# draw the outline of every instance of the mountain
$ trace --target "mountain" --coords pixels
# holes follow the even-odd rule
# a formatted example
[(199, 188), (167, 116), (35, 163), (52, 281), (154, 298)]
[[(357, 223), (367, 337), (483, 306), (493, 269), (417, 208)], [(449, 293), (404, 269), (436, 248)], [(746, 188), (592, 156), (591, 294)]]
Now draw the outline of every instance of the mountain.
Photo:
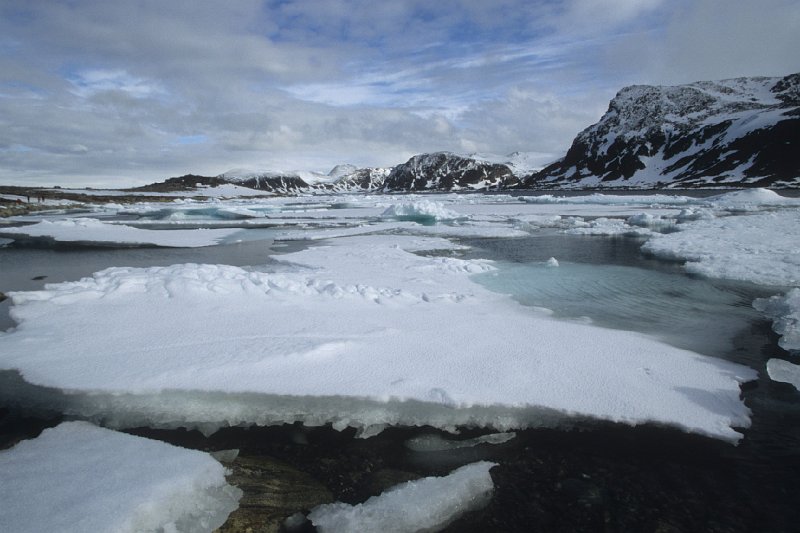
[(507, 165), (445, 152), (416, 155), (404, 163), (391, 168), (358, 168), (352, 165), (337, 165), (327, 174), (304, 172), (256, 172), (241, 170), (231, 170), (216, 177), (222, 181), (264, 191), (283, 194), (362, 192), (427, 191), (445, 191), (501, 189), (519, 185), (520, 180)]
[(269, 171), (265, 172), (255, 172), (237, 169), (220, 174), (217, 178), (226, 183), (232, 183), (253, 189), (280, 194), (289, 195), (302, 193), (310, 188), (310, 184), (305, 180), (296, 172), (290, 172), (286, 173)]
[(382, 189), (385, 178), (391, 169), (375, 168), (359, 168), (353, 165), (344, 164), (335, 166), (328, 174), (313, 172), (278, 172), (274, 171), (256, 172), (241, 170), (230, 170), (216, 177), (222, 181), (268, 192), (285, 195), (333, 192), (341, 193), (348, 192), (370, 192)]
[(359, 168), (348, 164), (337, 165), (327, 174), (315, 172), (259, 172), (233, 170), (212, 178), (188, 175), (147, 186), (156, 190), (184, 190), (200, 184), (213, 187), (223, 183), (231, 183), (281, 195), (348, 192), (415, 192), (489, 190), (522, 188), (555, 189), (609, 188), (634, 189), (716, 187), (800, 187), (800, 99), (800, 77), (799, 73), (780, 78), (756, 77), (668, 86), (637, 85), (624, 88), (611, 100), (607, 111), (598, 122), (579, 133), (563, 158), (537, 171), (547, 154), (528, 152), (499, 156), (475, 154), (464, 156), (446, 152), (424, 153), (392, 168)]
[(415, 155), (406, 162), (393, 168), (385, 180), (383, 191), (443, 191), (500, 189), (519, 185), (519, 180), (507, 165), (482, 161), (445, 152)]
[(734, 186), (761, 187), (800, 187), (800, 73), (781, 78), (744, 78), (666, 87), (639, 85), (623, 88), (610, 103), (608, 110), (598, 122), (579, 133), (564, 158), (524, 178), (522, 186), (536, 188), (634, 188)]
[[(333, 192), (373, 192), (383, 190), (386, 177), (388, 176), (392, 169), (390, 168), (364, 168), (360, 169), (353, 167), (355, 169), (346, 174), (342, 174), (338, 179), (326, 185), (326, 190)], [(333, 169), (336, 170), (338, 166)]]
[(138, 187), (131, 188), (126, 190), (130, 191), (149, 192), (165, 192), (188, 191), (195, 190), (200, 187), (215, 187), (227, 183), (223, 178), (203, 176), (191, 174), (182, 176), (169, 178), (164, 181)]
[(483, 162), (503, 164), (509, 168), (513, 174), (519, 177), (527, 176), (540, 170), (555, 159), (554, 154), (539, 152), (524, 152), (517, 151), (503, 155), (484, 153), (470, 153), (467, 157)]

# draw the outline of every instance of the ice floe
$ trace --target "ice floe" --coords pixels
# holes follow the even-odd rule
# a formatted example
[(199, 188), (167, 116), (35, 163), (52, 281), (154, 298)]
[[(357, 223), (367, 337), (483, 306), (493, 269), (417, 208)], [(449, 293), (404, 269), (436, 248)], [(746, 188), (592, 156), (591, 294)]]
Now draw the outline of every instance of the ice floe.
[(382, 216), (396, 218), (402, 220), (413, 220), (417, 221), (436, 220), (445, 220), (456, 219), (462, 217), (457, 213), (447, 208), (441, 203), (428, 200), (420, 200), (418, 201), (395, 204), (389, 207), (383, 212)]
[(352, 426), (369, 436), (387, 425), (428, 425), (450, 430), (460, 425), (492, 427), (500, 431), (561, 423), (570, 418), (597, 418), (632, 424), (656, 422), (731, 441), (742, 436), (732, 428), (749, 426), (749, 412), (740, 399), (739, 383), (756, 378), (751, 369), (670, 346), (644, 335), (554, 320), (479, 285), (469, 276), (493, 269), (492, 262), (420, 255), (411, 252), (454, 249), (446, 239), (384, 235), (343, 238), (279, 257), (295, 270), (275, 273), (253, 271), (225, 265), (180, 265), (146, 268), (110, 268), (76, 282), (52, 284), (39, 291), (9, 293), (18, 327), (0, 336), (0, 368), (19, 371), (28, 383), (68, 391), (54, 408), (114, 425), (194, 426), (209, 431), (227, 425), (302, 421), (310, 425), (328, 423), (339, 429)]
[(505, 432), (503, 433), (494, 433), (473, 438), (456, 440), (454, 439), (446, 439), (437, 434), (425, 434), (410, 439), (405, 442), (405, 447), (416, 452), (434, 452), (474, 447), (483, 444), (503, 444), (515, 438), (516, 433), (512, 432)]
[(767, 361), (767, 370), (768, 374), (772, 380), (791, 384), (798, 390), (800, 391), (800, 365), (795, 364), (781, 359), (774, 358)]
[(789, 209), (772, 212), (715, 218), (708, 220), (699, 220), (680, 226), (681, 231), (664, 235), (656, 234), (643, 246), (644, 250), (660, 258), (687, 261), (686, 268), (688, 272), (708, 277), (747, 281), (764, 285), (792, 286), (800, 284), (800, 210)]
[(793, 206), (800, 207), (800, 199), (786, 197), (781, 195), (774, 191), (763, 188), (755, 188), (725, 193), (718, 195), (706, 198), (705, 202), (715, 207), (724, 208), (740, 211), (750, 211), (772, 206)]
[(614, 236), (632, 236), (644, 237), (649, 236), (653, 233), (650, 229), (642, 227), (636, 227), (621, 219), (601, 217), (588, 222), (577, 221), (573, 222), (575, 227), (565, 230), (566, 233), (576, 235), (591, 235)]
[(229, 514), (238, 507), (241, 490), (226, 484), (224, 467), (208, 454), (97, 427), (85, 422), (66, 422), (54, 428), (44, 430), (39, 437), (18, 443), (14, 448), (0, 452), (0, 530), (10, 532), (101, 532), (184, 531), (209, 532), (223, 524)]
[(776, 296), (766, 299), (758, 299), (753, 302), (754, 307), (773, 320), (773, 330), (780, 335), (779, 345), (786, 350), (800, 354), (800, 288), (794, 288), (784, 295)]
[(373, 497), (361, 504), (351, 505), (339, 502), (321, 505), (313, 509), (307, 516), (320, 533), (347, 533), (357, 531), (363, 533), (411, 533), (423, 531), (439, 531), (464, 514), (482, 508), (490, 501), (495, 486), (488, 471), (496, 464), (483, 461), (460, 467), (444, 477), (429, 477), (394, 486), (378, 496)]
[(607, 194), (595, 193), (593, 194), (581, 195), (561, 196), (549, 194), (532, 196), (526, 196), (520, 197), (523, 201), (534, 204), (576, 204), (617, 205), (641, 205), (650, 206), (665, 205), (669, 206), (682, 205), (689, 203), (694, 203), (694, 199), (686, 196), (668, 195), (657, 194), (653, 195), (647, 195)]
[(235, 228), (214, 229), (178, 230), (163, 231), (140, 229), (124, 225), (106, 223), (93, 218), (70, 218), (61, 220), (51, 221), (44, 220), (32, 225), (0, 229), (0, 234), (10, 238), (45, 238), (60, 242), (103, 244), (142, 245), (172, 247), (200, 247), (213, 245), (239, 230)]

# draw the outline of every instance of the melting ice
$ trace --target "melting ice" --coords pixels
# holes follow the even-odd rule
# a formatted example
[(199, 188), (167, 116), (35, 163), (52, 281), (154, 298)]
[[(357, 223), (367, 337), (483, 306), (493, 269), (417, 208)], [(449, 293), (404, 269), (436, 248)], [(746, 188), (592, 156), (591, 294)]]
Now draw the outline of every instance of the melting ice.
[[(243, 228), (279, 227), (283, 241), (308, 240), (308, 249), (279, 256), (280, 264), (238, 266), (179, 262), (165, 266), (115, 266), (79, 280), (45, 285), (41, 290), (10, 292), (17, 327), (0, 335), (0, 368), (5, 369), (2, 400), (98, 421), (110, 426), (196, 427), (209, 432), (226, 425), (299, 422), (356, 428), (366, 437), (392, 425), (427, 425), (455, 432), (463, 425), (504, 430), (596, 419), (632, 424), (659, 423), (736, 443), (751, 416), (739, 387), (765, 369), (773, 379), (800, 386), (799, 366), (776, 355), (762, 368), (749, 368), (697, 353), (717, 354), (739, 324), (737, 293), (711, 284), (619, 265), (587, 266), (546, 254), (537, 265), (459, 258), (465, 247), (452, 239), (473, 236), (512, 239), (545, 229), (604, 235), (635, 235), (649, 239), (644, 249), (657, 257), (686, 262), (683, 270), (699, 276), (759, 284), (778, 294), (754, 305), (772, 320), (790, 359), (797, 350), (797, 286), (800, 275), (798, 202), (760, 189), (703, 199), (667, 196), (514, 197), (437, 195), (435, 202), (418, 197), (281, 198), (102, 207), (92, 216), (18, 220), (37, 224), (3, 231), (3, 235), (80, 242), (212, 247)], [(36, 496), (65, 503), (79, 529), (214, 529), (236, 504), (237, 492), (224, 484), (221, 467), (210, 456), (70, 422), (0, 454), (0, 473), (5, 480), (0, 525), (10, 530), (36, 514), (31, 508)], [(484, 501), (492, 491), (489, 462), (456, 469), (450, 476), (408, 483), (357, 506), (335, 504), (314, 509), (309, 518), (320, 528), (386, 528), (387, 521), (412, 529), (441, 527), (463, 510), (465, 501)], [(424, 440), (410, 446), (426, 449), (504, 441), (511, 432), (470, 441)], [(45, 515), (36, 530), (69, 530)], [(398, 512), (422, 498), (418, 514), (397, 519)], [(669, 329), (697, 332), (663, 343)], [(701, 331), (721, 337), (719, 342), (697, 343)], [(713, 325), (718, 309), (727, 309), (724, 326)], [(73, 502), (76, 486), (95, 491)], [(126, 492), (106, 488), (121, 479)], [(636, 317), (638, 331), (623, 331)], [(98, 472), (83, 469), (87, 457)], [(99, 486), (84, 483), (88, 471)], [(142, 464), (155, 469), (143, 479)], [(267, 235), (250, 233), (250, 244)], [(189, 229), (234, 224), (235, 228)], [(565, 321), (589, 314), (591, 321)], [(17, 371), (25, 382), (6, 378)]]

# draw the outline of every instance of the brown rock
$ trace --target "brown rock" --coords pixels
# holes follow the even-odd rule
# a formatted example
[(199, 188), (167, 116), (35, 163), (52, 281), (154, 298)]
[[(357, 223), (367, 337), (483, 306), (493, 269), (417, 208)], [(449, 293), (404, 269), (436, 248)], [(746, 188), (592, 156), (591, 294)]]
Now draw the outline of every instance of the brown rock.
[(217, 533), (277, 533), (286, 518), (300, 511), (306, 511), (318, 505), (334, 501), (333, 495), (327, 488), (307, 474), (293, 468), (286, 464), (266, 456), (240, 456), (227, 466), (233, 471), (227, 478), (229, 483), (241, 489), (244, 493), (239, 503), (239, 508), (231, 514), (225, 524), (218, 529)]

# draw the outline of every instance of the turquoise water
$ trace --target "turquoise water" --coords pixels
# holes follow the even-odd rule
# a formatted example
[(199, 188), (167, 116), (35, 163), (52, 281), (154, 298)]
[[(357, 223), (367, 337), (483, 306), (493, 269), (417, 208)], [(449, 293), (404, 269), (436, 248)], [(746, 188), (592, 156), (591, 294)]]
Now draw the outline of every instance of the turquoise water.
[[(775, 292), (754, 285), (696, 278), (685, 274), (679, 265), (648, 259), (640, 253), (640, 241), (634, 239), (575, 236), (547, 234), (524, 239), (489, 239), (466, 241), (473, 249), (468, 256), (494, 259), (498, 270), (473, 277), (476, 281), (497, 292), (508, 294), (523, 305), (548, 309), (558, 318), (591, 323), (599, 326), (645, 333), (679, 347), (714, 356), (728, 358), (742, 334), (765, 319), (751, 307), (752, 300)], [(737, 356), (739, 362), (760, 364), (760, 360), (754, 357), (747, 360)], [(550, 257), (557, 259), (558, 267), (547, 264)]]

